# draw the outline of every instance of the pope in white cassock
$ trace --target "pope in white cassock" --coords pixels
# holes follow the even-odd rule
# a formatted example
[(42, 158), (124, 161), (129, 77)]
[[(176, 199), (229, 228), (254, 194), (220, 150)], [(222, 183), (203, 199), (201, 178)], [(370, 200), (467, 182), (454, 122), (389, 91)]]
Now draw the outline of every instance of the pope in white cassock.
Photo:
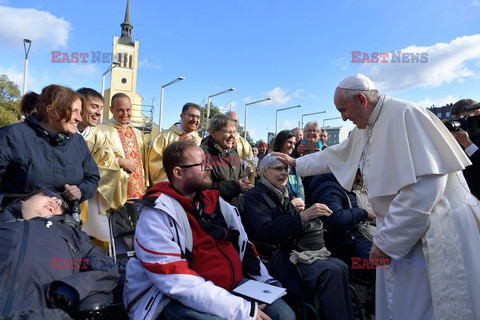
[(390, 261), (386, 268), (377, 268), (376, 295), (376, 319), (437, 319), (480, 319), (480, 203), (470, 192), (461, 171), (471, 163), (455, 140), (439, 119), (429, 111), (415, 104), (380, 95), (370, 79), (359, 73), (342, 80), (336, 88), (334, 102), (344, 121), (350, 120), (356, 125), (349, 138), (340, 144), (310, 155), (294, 159), (280, 153), (276, 154), (285, 164), (296, 165), (299, 176), (306, 176), (332, 172), (345, 189), (351, 190), (357, 168), (360, 168), (377, 220), (378, 232), (373, 241), (369, 260)]

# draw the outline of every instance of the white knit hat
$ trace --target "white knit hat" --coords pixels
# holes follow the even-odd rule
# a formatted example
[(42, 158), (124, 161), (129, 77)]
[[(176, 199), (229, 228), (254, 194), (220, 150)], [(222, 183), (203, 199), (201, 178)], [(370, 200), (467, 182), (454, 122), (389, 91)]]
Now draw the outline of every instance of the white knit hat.
[(355, 73), (355, 74), (347, 77), (340, 81), (336, 88), (340, 88), (354, 90), (359, 90), (363, 91), (376, 90), (376, 88), (373, 82), (369, 78), (364, 75), (359, 73)]

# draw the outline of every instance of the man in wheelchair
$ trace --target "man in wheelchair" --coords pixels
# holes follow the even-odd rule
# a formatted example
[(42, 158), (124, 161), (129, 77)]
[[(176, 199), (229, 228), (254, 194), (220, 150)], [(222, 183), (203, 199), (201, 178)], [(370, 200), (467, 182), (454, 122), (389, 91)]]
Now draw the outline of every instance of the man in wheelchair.
[(184, 319), (275, 320), (291, 320), (295, 318), (294, 313), (283, 300), (277, 299), (272, 304), (265, 306), (232, 294), (232, 290), (247, 278), (275, 285), (280, 284), (269, 275), (248, 239), (237, 210), (221, 198), (217, 190), (212, 190), (211, 167), (205, 158), (204, 153), (193, 140), (175, 141), (164, 150), (163, 163), (169, 182), (160, 182), (150, 189), (142, 201), (143, 205), (137, 225), (134, 242), (136, 257), (129, 259), (126, 270), (126, 280), (124, 292), (124, 303), (131, 319), (156, 319), (161, 316), (165, 319)]
[(0, 283), (0, 316), (8, 317), (26, 313), (39, 315), (44, 318), (69, 318), (61, 311), (51, 309), (61, 309), (71, 315), (75, 314), (80, 303), (95, 294), (102, 293), (108, 296), (118, 283), (119, 275), (113, 260), (100, 249), (92, 244), (88, 235), (81, 231), (70, 215), (64, 213), (66, 206), (60, 194), (47, 190), (38, 190), (21, 201), (17, 200), (0, 212)]

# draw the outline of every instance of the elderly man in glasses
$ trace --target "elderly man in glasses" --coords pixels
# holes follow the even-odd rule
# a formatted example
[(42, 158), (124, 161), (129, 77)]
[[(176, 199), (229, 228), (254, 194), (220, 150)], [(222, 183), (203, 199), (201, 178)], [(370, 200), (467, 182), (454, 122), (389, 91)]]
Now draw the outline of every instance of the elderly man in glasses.
[(51, 190), (38, 190), (22, 201), (14, 202), (0, 212), (0, 290), (0, 316), (8, 316), (31, 310), (42, 310), (42, 318), (53, 318), (54, 316), (48, 308), (59, 308), (73, 315), (79, 302), (95, 293), (110, 293), (118, 283), (119, 275), (112, 259), (99, 248), (92, 244), (88, 235), (79, 229), (77, 223), (67, 214), (63, 214), (66, 206), (61, 196)]
[(162, 162), (164, 151), (168, 145), (175, 141), (189, 139), (194, 140), (200, 146), (201, 138), (197, 133), (201, 120), (201, 107), (194, 103), (189, 102), (184, 105), (182, 109), (182, 113), (180, 115), (181, 121), (174, 124), (167, 130), (161, 131), (161, 127), (160, 129), (161, 133), (154, 139), (149, 154), (149, 174), (151, 185), (153, 185), (159, 182), (166, 180), (165, 170)]
[(241, 223), (238, 211), (222, 199), (217, 190), (212, 190), (211, 167), (202, 150), (191, 140), (175, 141), (165, 149), (163, 163), (169, 182), (161, 182), (152, 187), (141, 201), (145, 206), (142, 210), (137, 225), (135, 237), (135, 248), (136, 258), (130, 259), (127, 265), (124, 298), (131, 319), (157, 319), (161, 314), (164, 320), (175, 319), (229, 320), (295, 319), (293, 312), (280, 298), (267, 306), (260, 306), (255, 302), (234, 295), (230, 292), (246, 278), (278, 285), (278, 281), (272, 279), (253, 248)]

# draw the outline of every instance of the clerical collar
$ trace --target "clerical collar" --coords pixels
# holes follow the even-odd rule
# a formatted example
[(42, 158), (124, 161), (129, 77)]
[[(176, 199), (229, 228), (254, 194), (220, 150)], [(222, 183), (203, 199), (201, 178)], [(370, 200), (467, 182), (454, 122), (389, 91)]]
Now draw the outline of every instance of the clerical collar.
[(113, 117), (108, 120), (119, 126), (126, 126), (130, 125), (130, 123), (124, 124), (122, 124), (118, 123)]
[(175, 124), (178, 130), (179, 129), (182, 133), (186, 133), (186, 132), (182, 126), (181, 122), (179, 122)]
[(83, 131), (84, 132), (80, 132), (77, 126), (77, 131), (86, 141), (87, 136), (90, 134), (92, 126), (91, 128), (91, 126), (87, 126)]
[(377, 120), (379, 116), (380, 112), (383, 107), (385, 98), (386, 97), (383, 93), (377, 102), (377, 103), (374, 109), (367, 122), (367, 125), (372, 129)]

